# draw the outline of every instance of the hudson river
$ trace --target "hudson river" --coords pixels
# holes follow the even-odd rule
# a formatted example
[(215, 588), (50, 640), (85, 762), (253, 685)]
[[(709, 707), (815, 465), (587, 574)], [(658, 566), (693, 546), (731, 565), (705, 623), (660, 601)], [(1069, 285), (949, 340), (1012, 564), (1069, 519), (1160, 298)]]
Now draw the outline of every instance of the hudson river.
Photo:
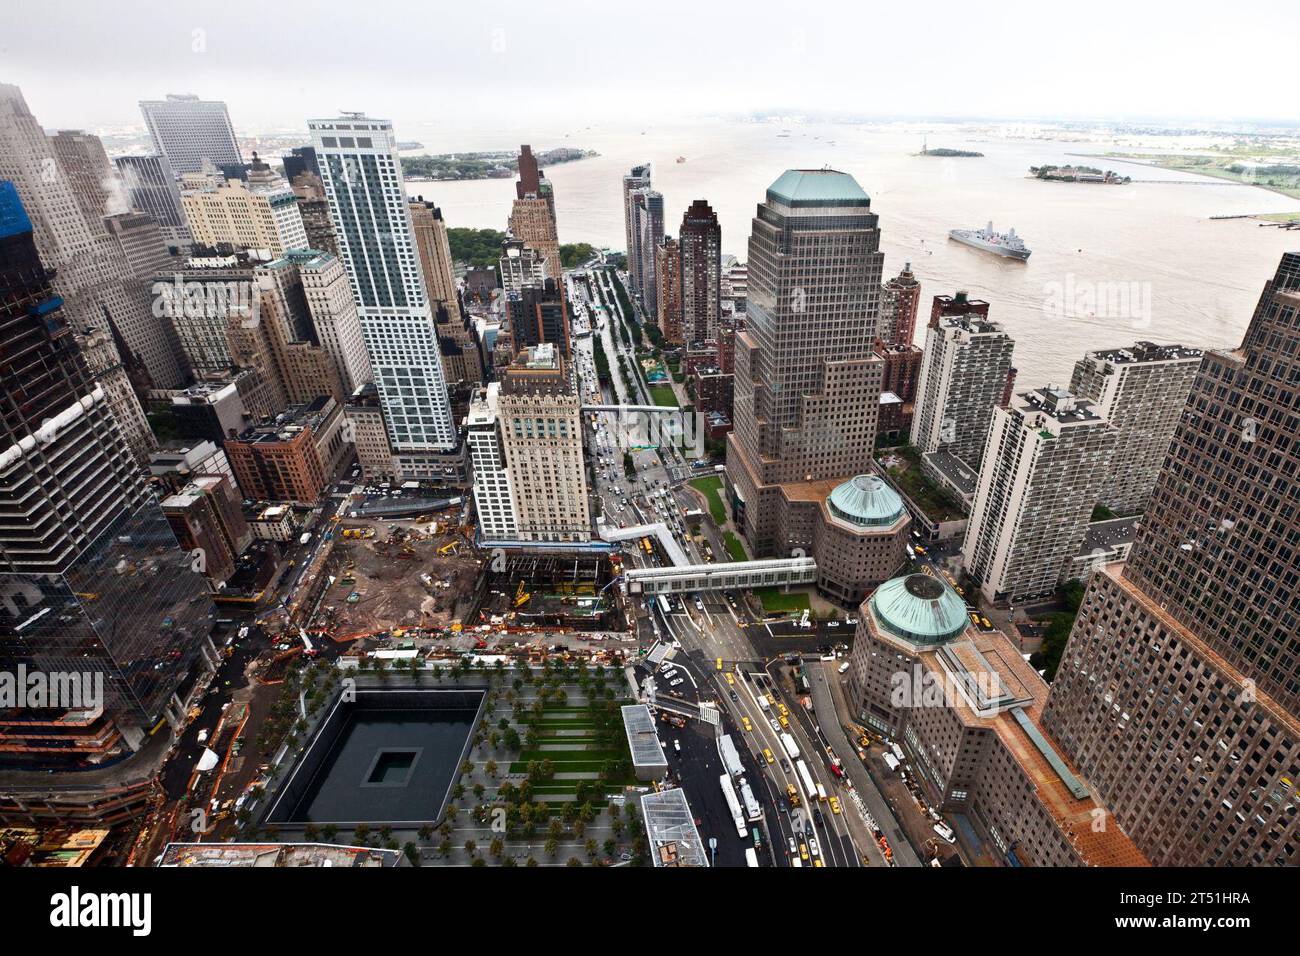
[[(918, 156), (922, 133), (909, 129), (823, 124), (762, 124), (719, 120), (642, 128), (606, 124), (568, 131), (447, 131), (399, 128), (400, 137), (422, 141), (428, 153), (512, 148), (529, 141), (537, 151), (562, 145), (597, 150), (600, 156), (547, 168), (555, 193), (560, 241), (624, 249), (620, 177), (635, 163), (651, 161), (654, 187), (665, 195), (665, 232), (676, 235), (684, 210), (696, 197), (708, 200), (721, 218), (723, 251), (745, 260), (751, 219), (769, 184), (786, 168), (835, 168), (852, 174), (871, 197), (879, 221), (886, 278), (910, 261), (922, 285), (922, 315), (928, 315), (930, 296), (962, 289), (991, 303), (991, 313), (1016, 339), (1015, 358), (1021, 388), (1068, 381), (1073, 363), (1089, 348), (1122, 346), (1141, 339), (1203, 347), (1236, 347), (1264, 282), (1272, 276), (1281, 252), (1300, 248), (1300, 232), (1287, 232), (1249, 220), (1210, 221), (1211, 216), (1300, 210), (1300, 201), (1243, 184), (1215, 184), (1203, 178), (1076, 154), (1106, 152), (1107, 145), (984, 137), (969, 127), (928, 128), (928, 146), (979, 151), (985, 157), (953, 159)], [(438, 202), (449, 226), (505, 229), (514, 190), (514, 179), (408, 184), (408, 192)], [(1013, 226), (1034, 253), (1027, 263), (1005, 260), (947, 240), (948, 229), (981, 227), (991, 219), (999, 232)], [(1153, 182), (1120, 186), (1044, 182), (1026, 178), (1029, 165), (1089, 164)]]

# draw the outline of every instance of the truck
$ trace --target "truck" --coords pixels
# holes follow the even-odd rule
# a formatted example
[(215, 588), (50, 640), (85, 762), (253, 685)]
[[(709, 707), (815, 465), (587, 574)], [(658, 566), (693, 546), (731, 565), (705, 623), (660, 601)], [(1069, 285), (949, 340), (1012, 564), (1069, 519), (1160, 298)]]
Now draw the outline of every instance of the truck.
[(800, 755), (799, 749), (792, 736), (788, 733), (782, 732), (780, 736), (783, 748), (788, 756), (791, 760), (797, 760)]
[(420, 487), (420, 482), (412, 480), (401, 483), (401, 490), (418, 490)]
[(826, 802), (828, 798), (827, 792), (823, 784), (817, 782), (816, 789), (819, 801)]
[(724, 734), (719, 738), (719, 748), (724, 766), (731, 775), (739, 776), (745, 772), (737, 751), (730, 735)]
[(796, 760), (796, 768), (800, 778), (803, 783), (805, 792), (811, 796), (817, 793), (817, 787), (807, 766), (802, 760)]

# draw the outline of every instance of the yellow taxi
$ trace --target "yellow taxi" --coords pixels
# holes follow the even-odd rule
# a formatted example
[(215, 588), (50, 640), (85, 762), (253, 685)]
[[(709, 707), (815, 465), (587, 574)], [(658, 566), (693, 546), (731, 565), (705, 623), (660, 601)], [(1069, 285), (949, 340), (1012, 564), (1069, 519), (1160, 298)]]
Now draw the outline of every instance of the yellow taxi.
[(823, 861), (819, 856), (813, 863), (813, 867), (824, 867)]
[(775, 758), (772, 752), (769, 748), (763, 748), (763, 754), (768, 764), (775, 764)]
[(748, 732), (752, 732), (752, 725), (748, 717), (742, 715), (741, 719), (744, 730)]
[(788, 710), (785, 704), (781, 703), (777, 705), (780, 713), (783, 716), (788, 716)]
[(721, 657), (716, 659), (716, 667), (718, 671), (723, 671), (723, 661)]
[(800, 843), (799, 847), (800, 855), (801, 860), (805, 861), (809, 860), (809, 855), (807, 847), (805, 843)]
[(828, 800), (833, 813), (837, 815), (841, 814), (841, 809), (838, 797), (833, 796)]
[(788, 719), (784, 716), (782, 716), (778, 719), (782, 728), (788, 730), (790, 726)]
[(735, 680), (733, 674), (730, 672), (726, 672), (725, 675), (726, 682), (730, 685), (735, 685)]

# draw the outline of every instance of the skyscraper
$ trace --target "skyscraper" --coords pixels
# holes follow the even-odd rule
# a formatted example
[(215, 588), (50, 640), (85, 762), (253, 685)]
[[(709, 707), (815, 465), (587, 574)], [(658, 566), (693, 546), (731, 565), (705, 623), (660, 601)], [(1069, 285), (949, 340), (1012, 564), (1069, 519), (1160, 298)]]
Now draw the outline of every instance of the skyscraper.
[(622, 176), (622, 189), (625, 227), (627, 266), (630, 287), (629, 292), (634, 295), (640, 295), (643, 281), (639, 223), (634, 206), (634, 195), (651, 186), (651, 168), (648, 163), (632, 167), (631, 172)]
[[(983, 312), (936, 314), (927, 330), (911, 433), (911, 442), (922, 455), (944, 450), (950, 452), (972, 467), (977, 467), (984, 449), (994, 408), (1001, 404), (1011, 364), (1014, 342), (999, 324), (988, 320), (986, 306)], [(937, 300), (935, 309), (944, 308)]]
[(513, 203), (508, 226), (513, 237), (519, 239), (545, 259), (545, 268), (547, 277), (559, 280), (564, 272), (560, 254), (553, 190), (549, 181), (541, 173), (529, 146), (525, 145), (521, 147), (519, 163), (519, 178), (516, 184), (516, 198)]
[(1201, 361), (1202, 351), (1177, 345), (1161, 345), (1141, 341), (1129, 348), (1089, 351), (1075, 366), (1069, 391), (1090, 401), (1120, 432), (1112, 465), (1099, 502), (1118, 514), (1135, 514), (1144, 510), (1166, 456)]
[(721, 310), (721, 233), (716, 214), (705, 200), (695, 200), (684, 214), (680, 231), (682, 308), (683, 333), (690, 342), (716, 341)]
[(656, 268), (658, 287), (657, 299), (658, 305), (657, 322), (665, 343), (676, 346), (684, 345), (688, 340), (683, 326), (683, 286), (681, 246), (670, 236), (666, 236), (656, 251)]
[(89, 222), (54, 149), (16, 86), (0, 84), (0, 178), (13, 181), (33, 227), (33, 235), (43, 263), (55, 271), (54, 287), (64, 300), (64, 310), (92, 375), (102, 386), (123, 433), (142, 466), (155, 442), (127, 373), (131, 358), (122, 355), (119, 342), (136, 347), (157, 332), (157, 323), (147, 304), (129, 289), (130, 271), (116, 240), (108, 235), (101, 222)]
[(785, 552), (787, 541), (778, 534), (782, 485), (851, 477), (871, 472), (883, 362), (871, 352), (879, 306), (883, 255), (879, 250), (878, 217), (872, 212), (870, 198), (850, 175), (828, 170), (787, 170), (769, 187), (753, 221), (750, 241), (747, 327), (736, 335), (734, 429), (727, 439), (727, 482), (739, 525), (756, 556)]
[(75, 197), (81, 206), (86, 220), (94, 225), (99, 224), (105, 216), (128, 211), (123, 191), (115, 179), (115, 171), (99, 138), (81, 131), (63, 130), (50, 137), (51, 144), (62, 168), (68, 177)]
[(652, 189), (645, 189), (635, 194), (633, 202), (638, 231), (638, 250), (641, 260), (640, 267), (641, 283), (640, 298), (647, 316), (657, 316), (658, 302), (658, 283), (656, 271), (656, 251), (663, 241), (664, 233), (664, 203), (662, 194)]
[(1206, 351), (1127, 563), (1109, 566), (1091, 577), (1047, 704), (1046, 723), (1155, 864), (1162, 865), (1295, 865), (1300, 817), (1293, 812), (1300, 762), (1300, 521), (1295, 517), (1300, 451), (1293, 437), (1297, 397), (1291, 384), (1299, 379), (1300, 253), (1287, 253), (1265, 287), (1240, 349)]
[(196, 96), (169, 94), (163, 101), (141, 101), (139, 105), (157, 151), (166, 158), (172, 169), (179, 175), (201, 171), (205, 162), (219, 168), (225, 165), (242, 165), (242, 160), (225, 102), (201, 100)]
[(914, 343), (915, 326), (919, 308), (921, 288), (908, 262), (898, 276), (890, 278), (884, 285), (884, 302), (882, 308), (882, 325), (880, 336), (882, 343), (887, 347), (897, 345), (910, 348)]
[(440, 209), (430, 202), (418, 198), (410, 203), (413, 227), (430, 302), (455, 303), (458, 297), (446, 225)]
[(118, 156), (113, 162), (124, 180), (131, 208), (148, 215), (156, 221), (169, 245), (186, 245), (192, 240), (184, 213), (178, 182), (164, 156)]
[(500, 430), (519, 540), (563, 542), (590, 540), (590, 516), (582, 436), (580, 400), (563, 358), (552, 344), (544, 343), (523, 351), (503, 374), (498, 400)]
[(296, 263), (301, 277), (303, 291), (317, 340), (332, 357), (345, 392), (349, 395), (373, 380), (370, 358), (365, 345), (359, 317), (343, 265), (335, 255), (315, 251), (290, 253), (288, 258)]
[(11, 672), (19, 663), (41, 673), (93, 674), (103, 681), (103, 709), (133, 749), (164, 713), (176, 724), (184, 713), (173, 700), (203, 658), (216, 659), (207, 637), (213, 613), (202, 578), (191, 569), (192, 556), (182, 551), (149, 489), (99, 383), (95, 380), (74, 343), (62, 303), (37, 252), (32, 226), (14, 185), (0, 181), (0, 338), (6, 345), (0, 356), (0, 486), (8, 490), (0, 498), (0, 668)]
[(477, 392), (472, 400), (467, 420), (467, 443), (473, 469), (473, 490), (478, 523), (482, 540), (488, 542), (510, 542), (518, 540), (518, 529), (500, 423), (499, 382), (492, 382)]
[(1089, 402), (1077, 399), (1066, 390), (1050, 386), (1018, 395), (1008, 409), (994, 408), (962, 551), (967, 572), (979, 583), (985, 598), (991, 602), (1015, 602), (1051, 594), (1083, 543), (1089, 519), (1108, 472), (1119, 432)]
[(531, 284), (523, 286), (519, 293), (509, 293), (506, 298), (506, 313), (509, 320), (514, 355), (544, 342), (552, 344), (559, 355), (567, 359), (571, 356), (571, 341), (568, 302), (563, 283), (548, 278), (543, 284)]
[(455, 449), (457, 443), (432, 313), (426, 290), (391, 121), (366, 118), (363, 114), (346, 114), (336, 119), (314, 120), (309, 123), (333, 220), (338, 230), (338, 244), (359, 311), (390, 440), (395, 450), (415, 452)]

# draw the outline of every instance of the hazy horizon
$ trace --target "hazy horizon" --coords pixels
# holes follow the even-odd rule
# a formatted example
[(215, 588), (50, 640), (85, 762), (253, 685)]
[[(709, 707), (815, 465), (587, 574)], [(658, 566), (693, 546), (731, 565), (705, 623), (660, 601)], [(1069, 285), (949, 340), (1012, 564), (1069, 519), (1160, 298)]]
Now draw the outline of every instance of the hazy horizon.
[(245, 2), (160, 4), (139, 0), (94, 7), (75, 0), (12, 0), (0, 44), (0, 81), (18, 84), (41, 123), (51, 128), (142, 127), (138, 101), (180, 92), (226, 101), (237, 129), (290, 129), (311, 117), (358, 109), (405, 126), (530, 126), (777, 112), (931, 121), (1029, 120), (1241, 124), (1294, 124), (1293, 82), (1284, 56), (1259, 56), (1270, 21), (1290, 22), (1290, 9), (1276, 0), (1252, 6), (1250, 17), (1222, 17), (1222, 7), (1198, 2), (1178, 6), (1176, 19), (1163, 9), (1126, 8), (1121, 18), (1012, 3), (976, 6), (941, 0), (923, 16), (898, 7), (875, 9), (846, 4), (802, 8), (761, 0), (744, 6), (711, 8), (671, 0), (658, 6), (643, 30), (619, 22), (608, 6), (577, 0), (546, 4), (494, 1), (472, 5), (424, 4), (403, 0), (373, 6), (327, 2), (311, 8), (258, 6)]

